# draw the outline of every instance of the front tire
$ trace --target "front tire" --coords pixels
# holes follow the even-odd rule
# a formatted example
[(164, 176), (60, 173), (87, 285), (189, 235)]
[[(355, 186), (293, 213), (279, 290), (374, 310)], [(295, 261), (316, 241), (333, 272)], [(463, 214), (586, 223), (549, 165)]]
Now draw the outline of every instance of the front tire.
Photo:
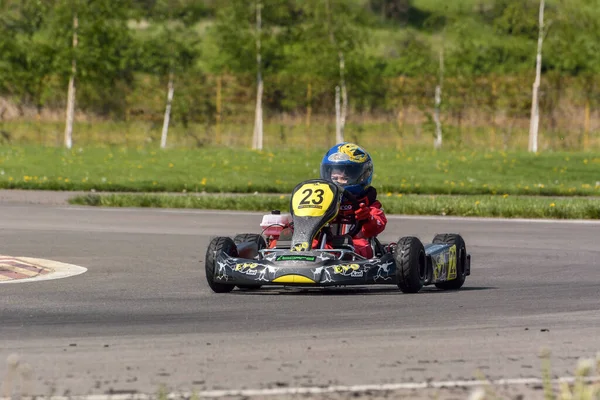
[(209, 286), (215, 293), (227, 293), (232, 291), (235, 287), (235, 285), (223, 283), (215, 281), (214, 277), (216, 265), (216, 255), (222, 251), (226, 254), (232, 257), (238, 257), (237, 248), (233, 240), (228, 237), (217, 237), (212, 239), (207, 249), (205, 260), (205, 267), (206, 279)]
[(426, 260), (424, 247), (421, 241), (415, 237), (404, 237), (399, 239), (397, 245), (394, 250), (394, 257), (396, 264), (396, 268), (397, 284), (400, 290), (404, 293), (416, 293), (420, 291), (424, 284), (426, 275)]
[[(259, 234), (249, 233), (239, 234), (234, 237), (234, 243), (237, 245), (247, 242), (256, 243), (258, 250), (265, 249), (267, 246), (266, 242), (263, 236)], [(260, 289), (263, 285), (244, 284), (236, 286), (241, 289), (251, 290), (255, 290)]]
[(456, 245), (456, 261), (457, 275), (456, 279), (449, 281), (434, 284), (437, 288), (445, 290), (459, 290), (463, 285), (466, 278), (466, 269), (467, 255), (465, 242), (459, 234), (448, 233), (450, 234), (437, 234), (433, 239), (432, 243)]

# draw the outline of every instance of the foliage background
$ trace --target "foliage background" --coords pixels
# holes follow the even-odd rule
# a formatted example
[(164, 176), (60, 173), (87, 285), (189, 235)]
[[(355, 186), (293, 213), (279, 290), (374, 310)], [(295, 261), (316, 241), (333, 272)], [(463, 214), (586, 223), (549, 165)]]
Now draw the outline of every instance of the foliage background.
[[(268, 146), (328, 145), (333, 132), (334, 92), (339, 80), (338, 51), (344, 51), (350, 108), (346, 133), (349, 140), (370, 141), (385, 137), (385, 146), (429, 145), (433, 136), (433, 94), (440, 75), (439, 55), (443, 50), (444, 66), (442, 114), (446, 144), (452, 147), (526, 148), (538, 28), (538, 0), (451, 0), (441, 3), (433, 0), (263, 0), (262, 56), (264, 61), (266, 138)], [(170, 145), (199, 146), (214, 144), (249, 146), (255, 97), (255, 1), (246, 0), (120, 0), (0, 0), (0, 139), (11, 143), (34, 142), (49, 145), (59, 144), (72, 56), (78, 61), (77, 121), (74, 143), (101, 143), (147, 144), (157, 141), (164, 112), (168, 74), (176, 76)], [(600, 67), (600, 4), (595, 0), (547, 0), (541, 96), (542, 149), (600, 149), (597, 80)], [(71, 49), (73, 13), (79, 14), (79, 47)]]

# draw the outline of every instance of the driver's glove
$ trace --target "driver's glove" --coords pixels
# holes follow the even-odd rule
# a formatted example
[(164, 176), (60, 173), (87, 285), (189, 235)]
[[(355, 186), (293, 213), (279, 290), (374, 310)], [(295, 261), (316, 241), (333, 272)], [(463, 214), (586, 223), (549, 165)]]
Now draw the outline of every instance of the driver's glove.
[(355, 211), (355, 217), (357, 221), (369, 220), (371, 217), (371, 212), (370, 214), (371, 209), (363, 203), (361, 203), (359, 208)]

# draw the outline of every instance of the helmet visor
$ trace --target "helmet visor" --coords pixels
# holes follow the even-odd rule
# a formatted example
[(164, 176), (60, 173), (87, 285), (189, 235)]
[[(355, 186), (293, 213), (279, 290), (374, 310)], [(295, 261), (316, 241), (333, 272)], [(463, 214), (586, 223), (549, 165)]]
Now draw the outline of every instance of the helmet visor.
[(321, 178), (328, 181), (335, 183), (341, 186), (349, 186), (363, 183), (366, 174), (365, 168), (367, 167), (367, 163), (363, 163), (361, 164), (347, 164), (341, 165), (329, 164), (321, 166)]

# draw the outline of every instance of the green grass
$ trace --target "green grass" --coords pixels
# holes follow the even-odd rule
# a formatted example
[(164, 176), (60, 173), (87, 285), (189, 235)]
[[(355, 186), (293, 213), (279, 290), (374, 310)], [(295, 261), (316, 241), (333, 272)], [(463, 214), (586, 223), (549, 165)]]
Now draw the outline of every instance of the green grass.
[[(568, 219), (600, 219), (600, 201), (587, 198), (564, 198), (556, 199), (540, 197), (525, 197), (478, 195), (457, 196), (411, 195), (401, 195), (380, 196), (386, 214), (463, 216), (484, 217), (527, 218)], [(142, 207), (235, 210), (262, 211), (267, 212), (274, 209), (289, 211), (289, 195), (180, 195), (158, 194), (88, 194), (70, 199), (70, 204), (111, 207)]]
[[(319, 176), (319, 165), (324, 150), (301, 150), (256, 151), (215, 147), (199, 149), (173, 149), (167, 150), (139, 148), (76, 148), (71, 150), (37, 147), (0, 147), (0, 188), (67, 190), (88, 190), (118, 192), (184, 192), (290, 193), (294, 186), (301, 181)], [(375, 165), (374, 185), (382, 195), (389, 193), (442, 194), (473, 194), (572, 196), (600, 195), (600, 156), (592, 153), (542, 153), (537, 155), (528, 153), (427, 151), (419, 150), (402, 152), (391, 149), (379, 149), (374, 145), (370, 149)]]

